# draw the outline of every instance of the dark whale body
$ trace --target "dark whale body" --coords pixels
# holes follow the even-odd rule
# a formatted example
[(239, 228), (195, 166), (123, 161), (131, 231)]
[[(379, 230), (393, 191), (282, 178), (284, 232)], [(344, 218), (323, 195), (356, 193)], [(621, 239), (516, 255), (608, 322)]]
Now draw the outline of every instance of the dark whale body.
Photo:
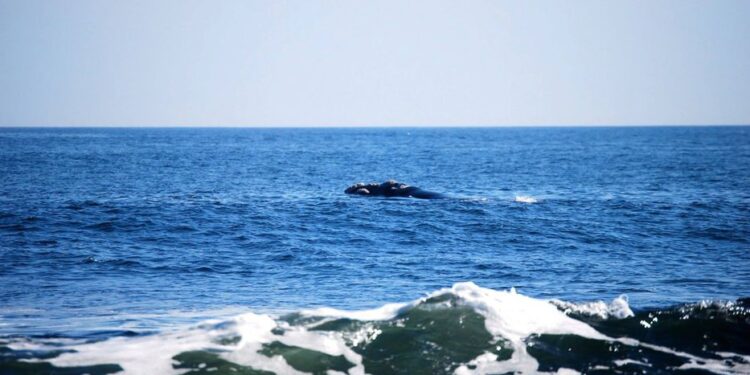
[(397, 182), (392, 179), (381, 184), (375, 183), (366, 184), (364, 183), (358, 183), (349, 187), (345, 191), (345, 193), (350, 194), (366, 196), (397, 197), (409, 197), (423, 199), (432, 199), (443, 198), (445, 197), (441, 194), (420, 189), (420, 188)]

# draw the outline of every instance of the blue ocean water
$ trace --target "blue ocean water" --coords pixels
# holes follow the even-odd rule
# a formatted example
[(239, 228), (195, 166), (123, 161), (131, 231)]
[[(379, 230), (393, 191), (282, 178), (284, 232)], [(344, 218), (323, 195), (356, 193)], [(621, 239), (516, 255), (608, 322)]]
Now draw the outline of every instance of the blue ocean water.
[[(655, 128), (485, 128), (246, 129), (0, 129), (0, 337), (76, 336), (123, 330), (157, 332), (170, 325), (226, 315), (226, 310), (276, 314), (318, 307), (358, 310), (415, 299), (465, 280), (491, 290), (514, 289), (528, 297), (578, 302), (609, 301), (624, 293), (635, 312), (707, 300), (733, 301), (750, 293), (750, 127), (659, 127)], [(390, 178), (449, 196), (444, 200), (346, 196), (343, 189), (356, 182), (381, 182)]]

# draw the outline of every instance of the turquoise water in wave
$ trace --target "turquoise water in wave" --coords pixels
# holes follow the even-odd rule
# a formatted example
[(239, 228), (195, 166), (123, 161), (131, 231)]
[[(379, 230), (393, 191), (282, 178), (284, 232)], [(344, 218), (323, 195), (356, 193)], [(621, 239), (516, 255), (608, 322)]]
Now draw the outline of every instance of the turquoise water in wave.
[[(738, 354), (738, 367), (750, 353), (744, 340), (729, 338), (747, 332), (748, 318), (731, 302), (750, 294), (750, 127), (671, 127), (661, 128), (344, 129), (0, 129), (0, 353), (7, 353), (0, 365), (0, 374), (48, 372), (24, 368), (19, 359), (49, 357), (50, 338), (72, 345), (84, 342), (110, 343), (113, 339), (151, 340), (169, 330), (211, 319), (230, 319), (237, 328), (236, 316), (270, 317), (285, 330), (300, 326), (297, 311), (324, 307), (345, 310), (377, 309), (390, 302), (417, 303), (408, 317), (449, 326), (454, 318), (476, 323), (476, 327), (457, 326), (453, 337), (482, 338), (464, 353), (450, 352), (448, 338), (432, 337), (441, 349), (429, 363), (441, 365), (425, 373), (453, 372), (488, 350), (500, 359), (522, 351), (507, 331), (493, 331), (491, 322), (507, 312), (490, 315), (464, 293), (482, 293), (482, 303), (519, 306), (541, 300), (606, 335), (644, 340), (705, 358), (714, 341), (668, 339), (699, 327), (725, 340), (723, 351)], [(344, 189), (355, 182), (380, 182), (394, 179), (449, 196), (438, 200), (345, 196)], [(658, 311), (679, 321), (681, 308), (693, 311), (698, 306), (722, 317), (733, 316), (724, 327), (708, 327), (697, 321), (664, 333), (664, 340), (640, 333)], [(578, 358), (553, 361), (554, 355), (525, 350), (537, 361), (537, 370), (575, 369), (584, 372), (616, 367), (615, 357), (602, 364)], [(371, 353), (349, 342), (368, 373), (416, 372), (429, 366), (410, 362), (382, 365)], [(278, 355), (290, 363), (288, 347), (303, 347), (301, 340), (258, 341), (268, 358)], [(343, 352), (346, 363), (303, 352), (301, 363), (327, 363), (325, 369), (359, 369), (356, 358)], [(187, 365), (230, 359), (221, 348), (201, 354), (177, 352)], [(434, 315), (433, 301), (409, 302), (435, 293), (467, 309)], [(666, 360), (654, 353), (650, 368), (627, 362), (635, 370), (680, 367), (687, 358)], [(364, 319), (407, 328), (402, 311)], [(124, 362), (102, 356), (102, 371), (128, 369)], [(363, 328), (347, 318), (331, 330), (350, 333)], [(529, 301), (501, 302), (510, 287)], [(533, 331), (541, 349), (563, 344), (545, 342), (544, 329)], [(62, 360), (54, 366), (89, 366), (97, 361)], [(605, 318), (591, 312), (595, 301), (604, 301)], [(399, 351), (395, 341), (374, 352)], [(613, 313), (620, 301), (628, 306), (625, 313)], [(596, 345), (564, 342), (590, 351)], [(466, 280), (451, 292), (437, 292)], [(551, 312), (538, 319), (559, 319)], [(284, 374), (289, 367), (266, 370)], [(576, 329), (568, 334), (590, 338)], [(466, 371), (484, 368), (476, 363)]]

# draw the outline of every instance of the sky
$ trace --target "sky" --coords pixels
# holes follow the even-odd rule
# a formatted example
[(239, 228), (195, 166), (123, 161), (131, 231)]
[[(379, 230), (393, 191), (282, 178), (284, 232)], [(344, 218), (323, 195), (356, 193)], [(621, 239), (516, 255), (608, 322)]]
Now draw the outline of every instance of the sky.
[(750, 0), (549, 1), (315, 1), (229, 1), (0, 0), (0, 126), (468, 126), (750, 124)]

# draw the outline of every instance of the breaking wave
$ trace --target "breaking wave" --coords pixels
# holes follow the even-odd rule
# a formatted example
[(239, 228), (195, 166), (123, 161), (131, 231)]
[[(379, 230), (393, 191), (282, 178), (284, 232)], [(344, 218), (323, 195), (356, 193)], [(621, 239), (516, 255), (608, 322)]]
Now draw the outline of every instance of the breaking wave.
[(456, 284), (409, 303), (388, 304), (374, 310), (346, 311), (329, 308), (301, 311), (281, 316), (246, 313), (227, 319), (210, 320), (190, 327), (149, 334), (124, 332), (103, 337), (0, 337), (0, 374), (64, 373), (69, 374), (301, 374), (366, 374), (422, 373), (443, 374), (536, 373), (640, 373), (699, 370), (722, 374), (750, 373), (750, 314), (747, 300), (732, 302), (704, 302), (661, 310), (632, 311), (624, 295), (608, 303), (600, 302), (577, 303), (536, 299), (517, 293), (514, 289), (497, 291), (466, 282)]

